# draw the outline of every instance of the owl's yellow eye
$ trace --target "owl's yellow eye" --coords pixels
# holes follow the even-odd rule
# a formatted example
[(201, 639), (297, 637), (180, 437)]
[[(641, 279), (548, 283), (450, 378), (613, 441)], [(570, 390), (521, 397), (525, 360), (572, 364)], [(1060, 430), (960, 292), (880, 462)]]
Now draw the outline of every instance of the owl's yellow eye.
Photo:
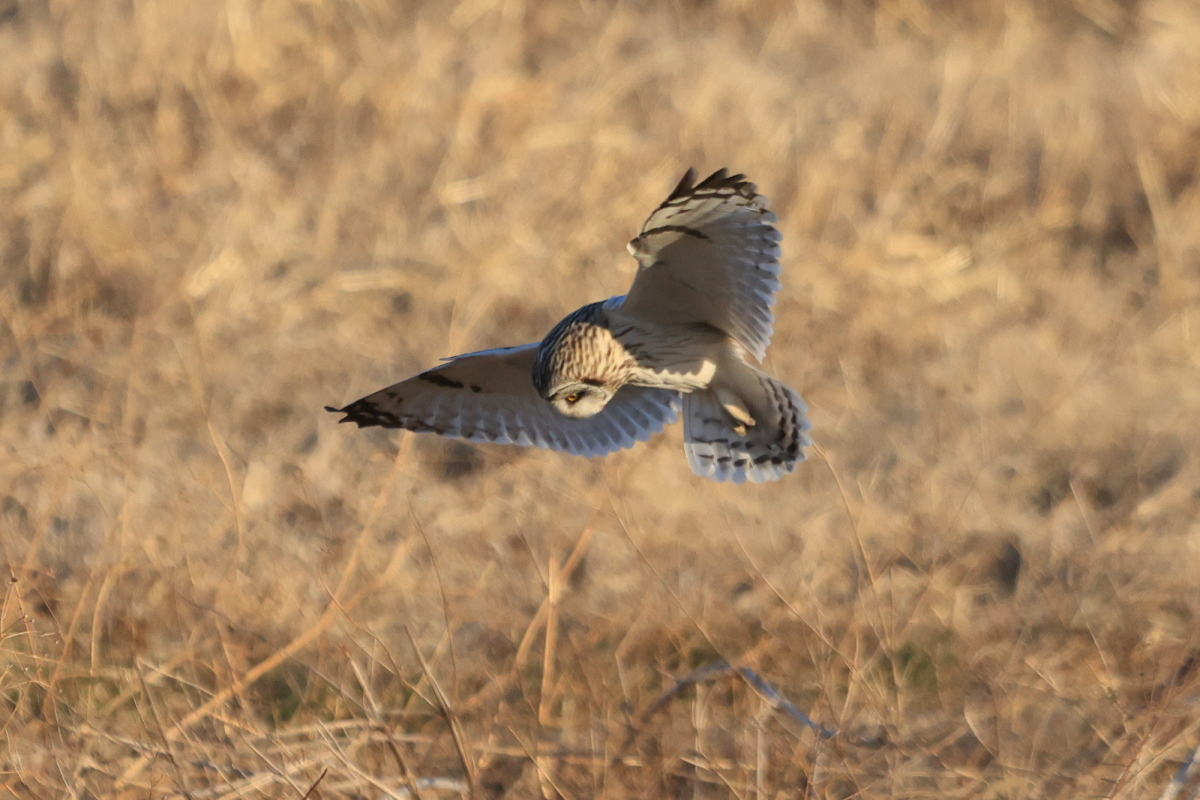
[(568, 403), (573, 404), (579, 400), (581, 396), (579, 393), (572, 393), (565, 398)]

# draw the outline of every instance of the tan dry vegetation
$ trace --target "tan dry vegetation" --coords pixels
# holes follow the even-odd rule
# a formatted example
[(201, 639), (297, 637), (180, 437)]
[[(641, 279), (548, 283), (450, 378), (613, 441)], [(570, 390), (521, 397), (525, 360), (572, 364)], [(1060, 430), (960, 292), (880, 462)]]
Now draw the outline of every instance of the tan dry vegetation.
[[(0, 545), (12, 579), (2, 601), (3, 789), (9, 797), (303, 797), (374, 797), (454, 793), (472, 776), (482, 797), (1157, 797), (1197, 741), (1200, 592), (1200, 8), (1188, 0), (673, 2), (164, 2), (0, 1)], [(624, 290), (634, 266), (621, 247), (687, 166), (744, 170), (770, 196), (784, 235), (785, 279), (768, 367), (808, 398), (820, 451), (778, 485), (719, 487), (688, 473), (677, 429), (603, 461), (339, 427), (323, 411), (461, 350), (534, 340), (569, 309)], [(689, 669), (722, 657), (752, 668), (840, 736), (821, 744), (731, 677), (681, 693), (624, 742), (632, 720)]]

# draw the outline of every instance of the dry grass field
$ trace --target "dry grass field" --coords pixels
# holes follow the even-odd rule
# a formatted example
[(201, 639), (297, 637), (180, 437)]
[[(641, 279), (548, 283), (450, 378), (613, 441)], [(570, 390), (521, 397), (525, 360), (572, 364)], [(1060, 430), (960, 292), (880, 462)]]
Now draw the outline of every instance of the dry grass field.
[[(1001, 798), (1186, 797), (1197, 777), (1170, 783), (1200, 739), (1200, 7), (1192, 0), (464, 0), (424, 4), (378, 0), (0, 0), (0, 555), (10, 576), (0, 606), (0, 798), (232, 798)], [(568, 310), (625, 290), (636, 266), (623, 245), (687, 167), (744, 171), (771, 200), (783, 235), (784, 283), (767, 367), (809, 401), (816, 446), (795, 474), (774, 485), (721, 486), (691, 476), (677, 428), (603, 461), (341, 426), (324, 411), (464, 350), (536, 340)], [(821, 740), (740, 675), (723, 673), (657, 700), (690, 671), (721, 659), (751, 670), (836, 735)]]

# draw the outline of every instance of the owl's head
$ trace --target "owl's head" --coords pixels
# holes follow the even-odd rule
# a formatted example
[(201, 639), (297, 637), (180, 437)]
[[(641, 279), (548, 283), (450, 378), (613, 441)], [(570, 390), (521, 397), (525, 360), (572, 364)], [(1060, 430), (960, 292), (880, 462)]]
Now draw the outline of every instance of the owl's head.
[(540, 345), (536, 356), (532, 378), (536, 391), (564, 416), (581, 419), (591, 417), (599, 413), (622, 385), (628, 356), (606, 327), (600, 323), (601, 302), (580, 309), (564, 319), (550, 331)]
[(586, 380), (582, 381), (568, 381), (551, 390), (548, 399), (558, 412), (569, 417), (581, 419), (591, 417), (599, 413), (612, 398), (613, 393), (599, 381)]

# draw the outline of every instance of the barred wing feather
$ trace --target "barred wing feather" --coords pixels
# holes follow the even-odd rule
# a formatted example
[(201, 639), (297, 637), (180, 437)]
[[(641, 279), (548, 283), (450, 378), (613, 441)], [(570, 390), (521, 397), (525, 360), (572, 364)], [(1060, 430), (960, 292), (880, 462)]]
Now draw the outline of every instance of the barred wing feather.
[(649, 438), (677, 419), (680, 403), (678, 392), (631, 386), (622, 387), (599, 415), (585, 419), (573, 419), (558, 413), (534, 388), (531, 376), (538, 343), (483, 351), (450, 358), (444, 364), (355, 401), (342, 409), (326, 409), (346, 416), (340, 421), (356, 423), (360, 427), (376, 426), (430, 432), (471, 441), (533, 446), (586, 456), (598, 456), (630, 447)]
[(695, 186), (696, 172), (690, 168), (674, 191), (648, 218), (639, 234), (627, 247), (640, 266), (621, 311), (663, 325), (708, 323), (734, 338), (761, 362), (773, 332), (775, 292), (779, 289), (779, 233), (772, 225), (776, 218), (766, 207), (766, 199), (757, 193), (757, 187), (739, 175), (729, 176), (723, 168)]

